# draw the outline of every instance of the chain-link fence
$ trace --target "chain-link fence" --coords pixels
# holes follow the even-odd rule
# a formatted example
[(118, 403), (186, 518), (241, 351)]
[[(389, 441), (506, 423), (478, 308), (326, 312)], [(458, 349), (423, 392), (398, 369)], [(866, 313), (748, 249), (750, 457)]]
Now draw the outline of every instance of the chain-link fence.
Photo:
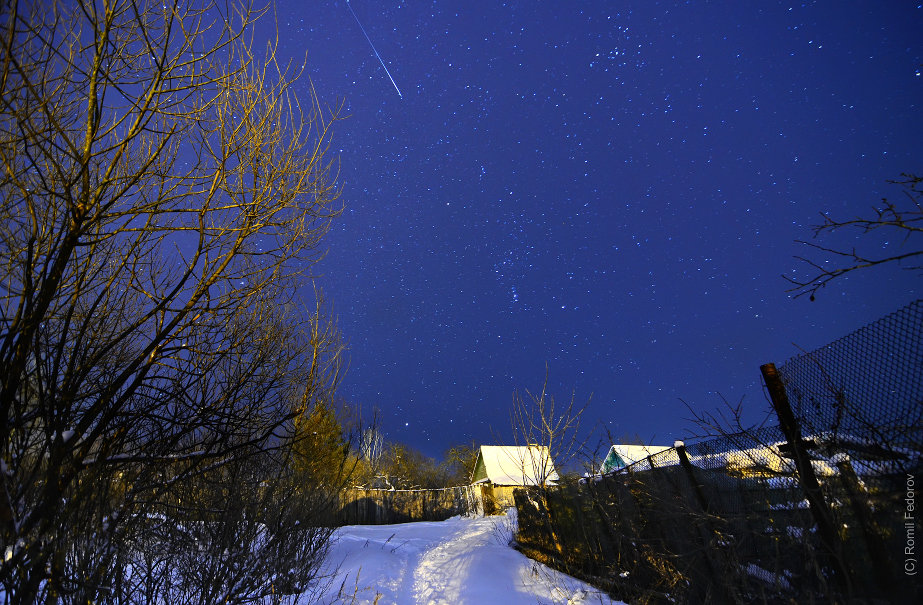
[[(908, 520), (908, 490), (921, 472), (921, 441), (923, 405), (923, 301), (919, 301), (825, 347), (789, 360), (778, 371), (781, 401), (772, 400), (781, 424), (743, 432), (728, 432), (707, 441), (673, 447), (638, 460), (616, 472), (553, 490), (518, 493), (519, 541), (526, 552), (610, 590), (615, 597), (641, 603), (913, 602), (920, 594), (919, 583), (906, 567), (908, 542), (913, 551), (916, 523)], [(795, 421), (782, 421), (786, 409)]]
[(874, 462), (880, 471), (888, 469), (902, 473), (923, 448), (923, 299), (814, 351), (792, 358), (779, 368), (794, 412), (800, 422), (803, 436), (817, 443), (816, 448), (821, 454), (845, 453), (857, 460)]

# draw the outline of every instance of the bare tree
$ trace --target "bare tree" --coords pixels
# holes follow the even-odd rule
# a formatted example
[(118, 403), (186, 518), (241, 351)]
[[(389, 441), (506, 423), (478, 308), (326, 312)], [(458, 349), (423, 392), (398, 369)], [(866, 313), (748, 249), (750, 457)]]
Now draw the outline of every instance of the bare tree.
[(534, 476), (538, 485), (544, 487), (550, 484), (555, 463), (561, 468), (568, 466), (581, 451), (586, 442), (580, 431), (581, 419), (589, 400), (581, 406), (577, 402), (574, 393), (565, 405), (559, 405), (552, 394), (548, 392), (548, 368), (540, 391), (534, 394), (526, 390), (524, 397), (517, 392), (513, 394), (513, 404), (511, 412), (511, 424), (516, 445), (524, 447), (538, 446), (534, 451), (529, 451), (520, 462), (524, 476)]
[(923, 254), (923, 177), (903, 173), (901, 180), (888, 181), (902, 187), (902, 196), (896, 203), (884, 198), (880, 206), (873, 208), (873, 215), (838, 221), (823, 213), (823, 223), (813, 226), (814, 239), (842, 230), (853, 229), (865, 234), (878, 233), (886, 238), (885, 247), (892, 241), (900, 241), (901, 249), (893, 253), (871, 253), (861, 252), (855, 247), (840, 247), (820, 244), (813, 241), (796, 241), (823, 255), (824, 260), (813, 260), (804, 256), (795, 257), (810, 267), (809, 277), (805, 279), (782, 276), (794, 286), (787, 291), (793, 292), (795, 298), (806, 295), (813, 301), (818, 290), (825, 287), (832, 280), (855, 271), (885, 264), (911, 261), (903, 268), (918, 271), (923, 270), (918, 258)]
[(244, 0), (238, 2), (93, 2), (29, 3), (12, 1), (0, 6), (0, 410), (0, 582), (10, 603), (105, 600), (119, 590), (112, 572), (130, 539), (153, 517), (179, 511), (177, 486), (257, 454), (284, 446), (296, 415), (328, 396), (338, 378), (339, 348), (319, 309), (303, 311), (292, 293), (319, 257), (322, 240), (338, 211), (335, 172), (326, 152), (338, 110), (324, 111), (315, 97), (303, 108), (293, 93), (298, 72), (276, 62), (272, 43), (258, 53), (252, 45), (253, 23), (262, 13)]
[(473, 441), (469, 444), (463, 444), (455, 445), (447, 449), (443, 455), (444, 459), (442, 465), (448, 482), (448, 486), (462, 486), (470, 484), (479, 453), (480, 447)]
[[(585, 446), (586, 438), (581, 439), (580, 422), (589, 400), (580, 407), (573, 392), (565, 406), (558, 405), (553, 395), (548, 392), (548, 366), (540, 392), (533, 394), (527, 390), (524, 397), (517, 392), (513, 396), (513, 406), (511, 412), (511, 423), (517, 448), (508, 448), (508, 462), (516, 466), (527, 488), (524, 495), (535, 509), (536, 513), (532, 518), (541, 533), (546, 536), (548, 546), (559, 556), (564, 556), (563, 539), (561, 535), (560, 519), (556, 517), (549, 502), (552, 487), (561, 479), (554, 465), (561, 469), (568, 467)], [(517, 510), (522, 512), (522, 507), (517, 501)]]

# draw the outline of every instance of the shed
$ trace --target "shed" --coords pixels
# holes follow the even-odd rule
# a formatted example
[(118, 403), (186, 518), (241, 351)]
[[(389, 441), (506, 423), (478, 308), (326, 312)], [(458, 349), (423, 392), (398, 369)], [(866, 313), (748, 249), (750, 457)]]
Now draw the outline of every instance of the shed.
[(480, 446), (472, 477), (472, 486), (481, 487), (478, 494), (483, 513), (501, 512), (513, 504), (513, 490), (525, 486), (554, 485), (559, 479), (547, 446), (531, 445), (527, 446)]
[(531, 446), (481, 446), (477, 458), (472, 479), (472, 484), (488, 482), (494, 485), (511, 486), (531, 486), (554, 483), (559, 479), (550, 455), (549, 449), (545, 446), (529, 445)]
[(600, 468), (600, 474), (606, 474), (631, 465), (666, 450), (671, 449), (671, 446), (641, 445), (613, 444), (610, 449)]

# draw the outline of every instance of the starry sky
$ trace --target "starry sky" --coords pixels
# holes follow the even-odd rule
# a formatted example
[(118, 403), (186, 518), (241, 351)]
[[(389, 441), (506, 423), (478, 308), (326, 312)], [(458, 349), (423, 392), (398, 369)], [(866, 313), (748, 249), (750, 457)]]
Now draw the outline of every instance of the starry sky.
[(349, 348), (349, 366), (340, 394), (358, 406), (378, 409), (385, 439), (401, 441), (435, 456), (454, 443), (510, 441), (509, 414), (514, 391), (539, 390), (548, 368), (550, 392), (559, 400), (589, 401), (584, 426), (664, 445), (697, 431), (682, 400), (699, 412), (743, 399), (748, 418), (759, 419), (768, 405), (761, 389), (759, 367), (823, 345), (920, 297), (920, 275), (893, 266), (834, 281), (814, 302), (790, 297), (783, 275), (804, 274), (794, 255), (805, 252), (794, 240), (809, 238), (822, 210), (842, 219), (865, 213), (883, 197), (899, 197), (899, 189), (887, 182), (905, 172), (923, 173), (919, 148), (923, 135), (923, 8), (916, 2), (869, 0), (850, 2), (700, 1), (472, 2), (279, 0), (257, 33), (269, 37), (277, 22), (280, 58), (307, 63), (300, 87), (306, 99), (312, 82), (323, 103), (343, 102), (347, 115), (334, 134), (332, 150), (339, 158), (344, 211), (326, 242), (327, 256), (315, 270)]

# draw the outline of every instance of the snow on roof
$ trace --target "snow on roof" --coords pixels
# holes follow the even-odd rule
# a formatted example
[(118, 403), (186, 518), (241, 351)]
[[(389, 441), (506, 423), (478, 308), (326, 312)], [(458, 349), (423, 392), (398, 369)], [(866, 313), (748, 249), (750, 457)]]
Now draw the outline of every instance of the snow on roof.
[(535, 445), (531, 446), (480, 446), (473, 483), (491, 482), (496, 485), (536, 485), (556, 482), (559, 478), (547, 447)]
[(613, 444), (610, 449), (601, 467), (600, 472), (604, 474), (632, 464), (671, 448), (670, 446), (642, 445)]
[[(820, 433), (805, 436), (802, 440), (810, 454), (812, 467), (819, 476), (831, 476), (837, 474), (837, 455), (848, 455), (855, 472), (861, 476), (894, 473), (920, 459), (920, 452), (907, 448), (883, 445), (870, 438), (841, 434)], [(700, 468), (711, 469), (748, 470), (769, 473), (791, 473), (796, 471), (791, 448), (784, 439), (761, 444), (755, 440), (750, 448), (729, 440), (725, 440), (717, 451), (709, 447), (693, 449), (704, 453), (688, 454), (690, 462)], [(613, 444), (600, 468), (600, 474), (604, 475), (630, 466), (637, 471), (650, 469), (646, 459), (671, 448), (667, 446)], [(680, 461), (675, 457), (660, 457), (654, 461), (657, 467), (677, 465)], [(708, 447), (714, 442), (704, 442)]]

